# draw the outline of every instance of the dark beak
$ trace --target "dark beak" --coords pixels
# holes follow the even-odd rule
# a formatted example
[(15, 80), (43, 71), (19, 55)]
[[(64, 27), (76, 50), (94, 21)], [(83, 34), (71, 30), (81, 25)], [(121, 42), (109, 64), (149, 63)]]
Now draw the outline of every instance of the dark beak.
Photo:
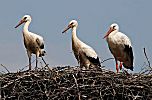
[(72, 28), (72, 24), (68, 25), (68, 27), (64, 29), (65, 30), (61, 33), (64, 33), (71, 28)]
[(18, 23), (19, 24), (14, 27), (16, 28), (22, 24), (26, 22), (23, 20), (22, 20)]

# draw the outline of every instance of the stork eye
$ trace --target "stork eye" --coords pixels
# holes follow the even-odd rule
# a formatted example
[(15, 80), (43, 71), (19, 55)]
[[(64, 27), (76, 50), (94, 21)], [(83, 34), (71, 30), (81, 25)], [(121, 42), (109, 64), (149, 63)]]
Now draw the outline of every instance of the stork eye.
[(116, 26), (113, 26), (113, 28), (114, 30)]
[(26, 18), (28, 17), (24, 17), (24, 20), (28, 19)]
[(73, 23), (72, 21), (71, 25), (75, 24)]

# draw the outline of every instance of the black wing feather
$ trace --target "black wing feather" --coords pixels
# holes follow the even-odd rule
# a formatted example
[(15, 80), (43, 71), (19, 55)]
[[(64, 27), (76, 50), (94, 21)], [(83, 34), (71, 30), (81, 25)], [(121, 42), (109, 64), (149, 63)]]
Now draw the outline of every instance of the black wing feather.
[(89, 61), (95, 65), (99, 66), (100, 67), (101, 67), (100, 60), (99, 62), (99, 57), (95, 58), (90, 57), (86, 56), (89, 60)]
[(133, 55), (133, 51), (131, 46), (127, 45), (125, 45), (125, 49), (124, 50), (127, 54), (129, 57), (131, 61), (131, 66), (124, 66), (126, 67), (132, 70), (133, 70), (133, 59), (134, 59)]

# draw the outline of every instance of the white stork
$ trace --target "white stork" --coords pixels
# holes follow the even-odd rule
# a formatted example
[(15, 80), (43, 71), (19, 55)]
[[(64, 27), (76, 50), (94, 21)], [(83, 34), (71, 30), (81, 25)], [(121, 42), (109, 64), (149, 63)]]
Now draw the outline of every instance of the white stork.
[[(122, 65), (126, 68), (132, 70), (133, 72), (133, 53), (130, 39), (124, 34), (120, 32), (119, 31), (119, 26), (115, 23), (113, 23), (110, 27), (109, 31), (108, 31), (104, 37), (105, 38), (106, 38), (109, 48), (115, 59), (116, 63), (116, 69), (118, 74), (119, 70), (120, 67), (120, 69), (122, 69)], [(119, 68), (118, 69), (118, 61), (120, 61), (120, 63)]]
[(71, 20), (68, 26), (62, 33), (64, 33), (69, 29), (71, 28), (72, 30), (72, 49), (77, 60), (80, 65), (80, 67), (90, 68), (91, 67), (97, 67), (97, 66), (101, 67), (98, 55), (96, 53), (91, 47), (87, 45), (83, 42), (79, 40), (76, 34), (76, 31), (78, 24), (76, 20), (72, 20), (72, 22)]
[(25, 15), (21, 20), (17, 26), (14, 28), (16, 28), (22, 24), (25, 23), (23, 30), (23, 32), (24, 44), (27, 51), (27, 53), (29, 60), (29, 70), (31, 70), (31, 57), (32, 53), (36, 55), (36, 66), (37, 68), (38, 58), (39, 57), (44, 56), (45, 53), (44, 48), (44, 42), (43, 37), (40, 36), (31, 32), (30, 33), (28, 29), (30, 22), (31, 24), (31, 20), (32, 20), (30, 16), (29, 15)]

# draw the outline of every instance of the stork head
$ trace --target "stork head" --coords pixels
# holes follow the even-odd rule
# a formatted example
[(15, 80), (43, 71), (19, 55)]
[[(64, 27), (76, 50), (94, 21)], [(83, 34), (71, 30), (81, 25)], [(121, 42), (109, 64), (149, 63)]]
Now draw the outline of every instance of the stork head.
[(70, 21), (70, 22), (67, 27), (66, 27), (62, 33), (64, 33), (71, 28), (76, 27), (78, 26), (78, 22), (75, 20), (74, 20)]
[(18, 24), (18, 25), (15, 26), (15, 28), (16, 28), (22, 24), (28, 22), (28, 21), (31, 22), (31, 20), (32, 20), (30, 15), (24, 15)]
[(113, 32), (114, 31), (119, 31), (119, 27), (118, 24), (114, 23), (110, 26), (110, 27), (108, 31), (104, 37), (105, 38), (109, 36), (109, 34)]

